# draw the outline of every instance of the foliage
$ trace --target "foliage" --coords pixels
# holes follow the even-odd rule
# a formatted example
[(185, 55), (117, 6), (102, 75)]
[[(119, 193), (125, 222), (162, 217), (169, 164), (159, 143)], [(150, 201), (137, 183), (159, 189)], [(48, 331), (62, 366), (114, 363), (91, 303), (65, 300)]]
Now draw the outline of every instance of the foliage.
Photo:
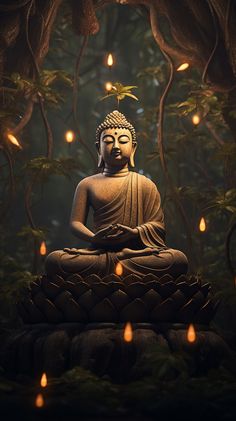
[(36, 276), (23, 268), (18, 260), (8, 255), (0, 256), (0, 281), (1, 279), (0, 288), (0, 321), (2, 325), (10, 323), (14, 326), (19, 322), (16, 311), (16, 302), (24, 297), (27, 293), (28, 287), (30, 283), (35, 280)]
[(55, 175), (59, 175), (71, 178), (72, 172), (78, 169), (78, 163), (74, 158), (69, 158), (49, 159), (45, 157), (38, 157), (28, 161), (25, 166), (25, 169), (30, 171), (33, 175), (35, 173), (40, 175), (41, 180), (45, 181), (49, 179), (50, 176)]
[(13, 86), (17, 93), (22, 93), (28, 97), (34, 97), (35, 95), (39, 95), (44, 98), (48, 102), (57, 106), (59, 101), (61, 101), (63, 98), (59, 92), (51, 87), (52, 84), (55, 84), (55, 82), (62, 82), (68, 86), (72, 86), (72, 80), (66, 71), (56, 70), (43, 70), (40, 74), (39, 78), (35, 81), (30, 79), (24, 78), (18, 73), (14, 73), (10, 76), (9, 81), (13, 83)]
[(115, 82), (112, 86), (111, 90), (108, 92), (106, 96), (101, 98), (101, 100), (107, 99), (111, 97), (116, 97), (119, 106), (119, 102), (127, 97), (131, 98), (137, 101), (138, 101), (138, 98), (133, 94), (132, 93), (132, 89), (137, 88), (137, 86), (124, 86), (119, 82)]
[[(44, 419), (68, 419), (72, 416), (99, 416), (116, 418), (117, 417), (152, 417), (166, 419), (196, 420), (202, 417), (206, 419), (233, 420), (235, 416), (235, 402), (236, 382), (235, 375), (228, 369), (222, 365), (217, 370), (211, 369), (206, 376), (190, 377), (185, 369), (186, 365), (182, 355), (172, 354), (172, 360), (164, 348), (154, 347), (145, 364), (149, 364), (152, 374), (130, 382), (126, 384), (113, 384), (109, 378), (99, 378), (84, 368), (76, 367), (64, 373), (61, 377), (55, 378), (49, 377), (49, 382), (46, 389), (40, 390), (36, 380), (30, 380), (24, 377), (24, 385), (6, 378), (1, 372), (0, 381), (1, 396), (0, 400), (2, 413), (7, 410), (8, 417), (16, 407), (21, 414), (29, 415), (32, 420), (35, 412), (32, 403), (39, 391), (44, 395), (45, 406), (42, 410), (44, 414)], [(160, 374), (160, 366), (156, 369), (153, 363), (161, 360), (167, 368)], [(178, 375), (169, 376), (170, 371), (177, 367)], [(167, 377), (164, 373), (168, 373)]]

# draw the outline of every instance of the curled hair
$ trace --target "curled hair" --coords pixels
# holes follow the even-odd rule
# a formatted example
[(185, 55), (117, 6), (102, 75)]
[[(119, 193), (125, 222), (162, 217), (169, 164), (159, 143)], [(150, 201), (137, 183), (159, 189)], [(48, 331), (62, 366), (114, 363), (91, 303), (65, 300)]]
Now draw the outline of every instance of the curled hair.
[(132, 123), (128, 122), (124, 115), (117, 110), (114, 110), (114, 111), (110, 113), (106, 116), (104, 121), (99, 125), (96, 131), (96, 142), (100, 142), (100, 136), (103, 131), (110, 128), (124, 128), (129, 130), (132, 136), (132, 143), (136, 142), (136, 133), (134, 127), (130, 124)]

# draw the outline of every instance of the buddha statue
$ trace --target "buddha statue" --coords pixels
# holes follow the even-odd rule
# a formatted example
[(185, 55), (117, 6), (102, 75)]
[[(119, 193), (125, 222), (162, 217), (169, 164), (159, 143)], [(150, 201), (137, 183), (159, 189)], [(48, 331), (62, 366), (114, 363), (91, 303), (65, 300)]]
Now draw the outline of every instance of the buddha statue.
[[(145, 176), (130, 170), (134, 165), (134, 157), (137, 144), (135, 129), (122, 113), (116, 110), (107, 115), (103, 123), (98, 126), (96, 133), (96, 145), (98, 153), (98, 166), (102, 172), (85, 178), (78, 184), (74, 197), (70, 222), (72, 231), (76, 237), (89, 243), (88, 248), (67, 248), (49, 253), (45, 263), (48, 276), (59, 275), (66, 279), (72, 274), (79, 274), (84, 278), (91, 274), (96, 274), (102, 277), (114, 272), (118, 261), (123, 267), (123, 276), (134, 274), (141, 276), (151, 273), (160, 276), (168, 274), (175, 278), (182, 274), (186, 274), (188, 265), (186, 256), (180, 251), (168, 248), (165, 243), (165, 233), (163, 212), (161, 206), (160, 195), (154, 183)], [(90, 207), (93, 211), (94, 227), (92, 232), (86, 225), (87, 218)]]

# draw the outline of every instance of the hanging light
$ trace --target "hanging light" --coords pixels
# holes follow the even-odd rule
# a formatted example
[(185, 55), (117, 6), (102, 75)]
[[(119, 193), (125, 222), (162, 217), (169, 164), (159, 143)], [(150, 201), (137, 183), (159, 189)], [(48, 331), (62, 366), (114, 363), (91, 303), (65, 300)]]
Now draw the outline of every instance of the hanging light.
[(75, 133), (73, 131), (69, 130), (67, 131), (66, 131), (65, 135), (65, 139), (67, 143), (72, 143), (74, 141), (75, 137)]
[(187, 338), (188, 342), (192, 343), (196, 341), (196, 332), (193, 324), (190, 324), (187, 331)]
[(199, 228), (200, 232), (205, 232), (206, 230), (206, 222), (204, 217), (203, 216), (200, 220), (199, 224)]
[(40, 408), (44, 406), (44, 399), (42, 394), (40, 392), (36, 397), (35, 402), (35, 406), (38, 408)]
[(40, 383), (41, 387), (44, 388), (47, 386), (47, 377), (46, 373), (43, 373), (41, 378)]
[(42, 241), (40, 246), (40, 250), (39, 251), (41, 256), (45, 256), (47, 252), (47, 250), (45, 241)]
[(194, 114), (192, 117), (192, 122), (194, 125), (198, 125), (200, 122), (200, 116), (198, 114)]
[(118, 262), (115, 267), (115, 274), (118, 276), (122, 276), (123, 272), (123, 267), (121, 263), (119, 262)]
[(113, 55), (110, 53), (109, 52), (107, 59), (107, 65), (110, 67), (112, 67), (113, 63), (114, 65)]
[(111, 82), (106, 82), (105, 84), (105, 88), (107, 92), (110, 92), (112, 90), (112, 86), (113, 86)]
[(127, 322), (124, 329), (124, 341), (127, 342), (131, 342), (133, 339), (133, 333), (132, 326), (130, 322)]
[(12, 134), (11, 133), (7, 133), (7, 135), (6, 135), (8, 140), (14, 145), (21, 149), (22, 149), (22, 147), (19, 142), (17, 138)]
[(184, 63), (182, 64), (176, 69), (178, 72), (186, 70), (189, 66), (189, 63)]

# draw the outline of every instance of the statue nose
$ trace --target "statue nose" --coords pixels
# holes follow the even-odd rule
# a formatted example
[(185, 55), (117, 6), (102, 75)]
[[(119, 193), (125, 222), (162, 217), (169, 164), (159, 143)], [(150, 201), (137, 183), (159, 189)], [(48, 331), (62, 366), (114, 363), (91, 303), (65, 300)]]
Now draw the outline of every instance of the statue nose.
[(118, 139), (115, 139), (113, 146), (113, 148), (111, 149), (116, 150), (120, 150)]

